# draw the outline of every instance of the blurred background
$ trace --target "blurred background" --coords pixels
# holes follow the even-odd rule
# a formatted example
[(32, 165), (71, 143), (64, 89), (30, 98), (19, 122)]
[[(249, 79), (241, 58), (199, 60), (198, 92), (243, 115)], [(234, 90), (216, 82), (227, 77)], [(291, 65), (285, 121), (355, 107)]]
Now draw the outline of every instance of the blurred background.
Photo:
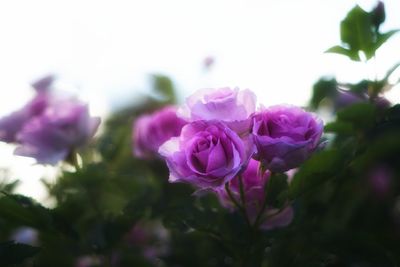
[[(376, 59), (367, 64), (351, 62), (347, 58), (332, 54), (324, 54), (325, 50), (341, 41), (338, 23), (355, 4), (369, 11), (377, 1), (323, 0), (215, 0), (189, 1), (180, 0), (112, 1), (83, 1), (73, 0), (65, 1), (43, 0), (31, 1), (0, 1), (0, 84), (1, 88), (0, 107), (0, 116), (4, 116), (25, 103), (34, 94), (29, 83), (52, 72), (59, 78), (55, 87), (65, 90), (73, 91), (89, 102), (93, 115), (107, 116), (109, 112), (138, 100), (149, 91), (150, 74), (161, 74), (170, 76), (179, 90), (181, 100), (198, 88), (228, 86), (252, 89), (257, 95), (259, 102), (268, 105), (282, 103), (305, 105), (310, 97), (312, 85), (320, 76), (334, 76), (343, 81), (354, 82), (366, 77), (381, 77), (398, 59), (400, 35), (396, 35), (378, 51)], [(0, 168), (8, 168), (10, 175), (23, 180), (17, 192), (43, 200), (45, 191), (39, 180), (43, 177), (53, 177), (57, 169), (34, 165), (34, 160), (12, 156), (13, 146), (0, 143)], [(400, 28), (400, 21), (396, 13), (400, 8), (400, 0), (385, 0), (387, 15), (382, 31)], [(397, 87), (386, 96), (392, 100), (400, 100), (400, 91)]]

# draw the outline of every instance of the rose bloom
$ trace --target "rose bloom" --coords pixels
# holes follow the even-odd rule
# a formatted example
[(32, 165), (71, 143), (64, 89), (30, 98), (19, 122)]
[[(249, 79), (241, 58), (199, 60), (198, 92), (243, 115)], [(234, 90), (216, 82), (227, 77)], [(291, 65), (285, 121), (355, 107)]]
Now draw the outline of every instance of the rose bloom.
[(281, 105), (271, 107), (263, 110), (254, 115), (252, 121), (252, 136), (257, 148), (255, 158), (260, 160), (266, 168), (273, 172), (284, 172), (297, 167), (306, 160), (317, 147), (323, 131), (323, 124), (321, 120), (313, 114), (305, 111), (303, 109), (293, 106)]
[(160, 147), (159, 153), (165, 158), (170, 171), (169, 182), (185, 182), (196, 186), (202, 189), (220, 187), (233, 178), (240, 171), (245, 168), (254, 150), (254, 145), (250, 142), (250, 138), (242, 139), (233, 131), (224, 124), (217, 121), (195, 121), (184, 126), (179, 137), (172, 138)]
[(38, 163), (54, 164), (61, 160), (66, 159), (70, 153), (87, 142), (94, 134), (100, 122), (99, 118), (90, 117), (87, 105), (81, 102), (75, 98), (50, 91), (50, 89), (54, 80), (54, 76), (49, 75), (33, 83), (32, 87), (36, 90), (36, 96), (20, 109), (0, 119), (0, 140), (5, 142), (14, 143), (18, 145), (14, 152), (17, 155), (31, 157), (35, 158)]
[(16, 138), (17, 134), (24, 126), (28, 121), (37, 116), (41, 115), (48, 105), (49, 101), (49, 93), (44, 90), (38, 90), (34, 98), (31, 100), (24, 106), (20, 109), (0, 119), (0, 141), (9, 142), (16, 142)]
[[(243, 188), (247, 214), (251, 223), (254, 223), (263, 206), (266, 197), (265, 192), (265, 187), (270, 178), (270, 174), (268, 171), (261, 175), (260, 170), (260, 163), (252, 158), (243, 174), (242, 173)], [(260, 228), (267, 230), (279, 227), (287, 226), (293, 220), (293, 209), (289, 206), (279, 212), (276, 208), (266, 207), (263, 213), (260, 217)], [(233, 210), (235, 206), (225, 189), (226, 188), (219, 188), (216, 192), (221, 204), (228, 209)], [(237, 176), (229, 182), (229, 187), (232, 195), (238, 203), (241, 203), (239, 180)]]
[(184, 106), (178, 110), (178, 115), (189, 121), (204, 120), (217, 120), (225, 122), (228, 126), (240, 134), (249, 130), (248, 129), (250, 124), (250, 115), (255, 112), (256, 104), (256, 97), (254, 93), (247, 89), (243, 90), (239, 90), (238, 88), (230, 89), (232, 88), (224, 87), (226, 88), (210, 89), (203, 89), (199, 90), (195, 93), (187, 98)]
[(49, 164), (56, 164), (58, 161), (66, 159), (74, 150), (86, 144), (94, 134), (98, 127), (101, 119), (97, 117), (90, 117), (87, 104), (75, 99), (76, 98), (52, 95), (47, 106), (39, 116), (34, 117), (27, 122), (17, 134), (16, 140), (19, 145), (14, 152), (17, 155), (31, 157), (35, 158), (38, 163)]
[(133, 127), (132, 141), (133, 145), (133, 152), (136, 157), (146, 159), (154, 157), (157, 153), (160, 146), (166, 141), (172, 137), (179, 136), (182, 128), (187, 122), (182, 119), (177, 117), (176, 112), (176, 108), (172, 106), (167, 106), (151, 114), (142, 115), (135, 120)]

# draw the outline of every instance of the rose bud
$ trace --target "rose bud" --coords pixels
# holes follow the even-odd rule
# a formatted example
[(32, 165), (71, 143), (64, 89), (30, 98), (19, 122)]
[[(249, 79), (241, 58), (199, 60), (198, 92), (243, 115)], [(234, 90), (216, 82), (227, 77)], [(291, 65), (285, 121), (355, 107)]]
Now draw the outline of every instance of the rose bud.
[[(287, 226), (291, 221), (293, 217), (293, 211), (291, 207), (286, 207), (280, 212), (275, 208), (269, 207), (265, 207), (263, 213), (259, 215), (264, 205), (264, 201), (266, 200), (265, 187), (269, 180), (270, 176), (270, 172), (265, 172), (262, 176), (260, 170), (260, 163), (252, 158), (242, 175), (243, 189), (247, 215), (251, 223), (254, 224), (258, 216), (260, 216), (260, 227), (267, 230), (274, 228)], [(233, 210), (235, 206), (225, 188), (219, 188), (216, 192), (222, 205), (227, 208)], [(229, 182), (229, 188), (233, 198), (239, 203), (241, 203), (239, 178), (237, 176)]]
[(172, 138), (160, 147), (159, 153), (165, 158), (170, 171), (169, 182), (185, 182), (196, 186), (202, 189), (213, 188), (222, 186), (231, 179), (246, 166), (254, 150), (254, 146), (249, 138), (245, 139), (241, 139), (238, 135), (224, 124), (217, 121), (195, 121), (184, 126), (180, 136)]
[(178, 115), (189, 121), (204, 120), (217, 120), (225, 122), (229, 127), (240, 134), (241, 134), (249, 130), (250, 120), (250, 115), (255, 112), (256, 104), (256, 97), (254, 93), (247, 89), (238, 91), (240, 90), (237, 88), (233, 89), (226, 87), (227, 88), (211, 89), (203, 89), (198, 91), (186, 99), (186, 103), (182, 108), (178, 110)]
[(133, 152), (136, 157), (146, 159), (156, 156), (159, 148), (163, 143), (172, 137), (179, 136), (182, 128), (187, 122), (176, 116), (176, 108), (172, 106), (167, 106), (151, 114), (139, 116), (134, 123), (133, 128), (132, 140), (133, 146)]
[(293, 106), (281, 105), (271, 107), (263, 110), (253, 116), (252, 123), (252, 134), (254, 142), (257, 148), (255, 158), (260, 160), (264, 166), (266, 168), (273, 172), (284, 172), (297, 167), (306, 160), (317, 147), (323, 131), (323, 124), (321, 120), (313, 114), (305, 111), (303, 109)]
[(90, 117), (89, 113), (88, 106), (74, 98), (69, 98), (52, 96), (51, 101), (39, 117), (37, 116), (28, 121), (17, 135), (17, 141), (20, 145), (16, 149), (14, 153), (17, 155), (31, 157), (35, 158), (38, 163), (51, 164), (56, 164), (58, 161), (66, 159), (74, 150), (84, 145), (94, 134), (97, 129), (101, 119), (97, 117)]

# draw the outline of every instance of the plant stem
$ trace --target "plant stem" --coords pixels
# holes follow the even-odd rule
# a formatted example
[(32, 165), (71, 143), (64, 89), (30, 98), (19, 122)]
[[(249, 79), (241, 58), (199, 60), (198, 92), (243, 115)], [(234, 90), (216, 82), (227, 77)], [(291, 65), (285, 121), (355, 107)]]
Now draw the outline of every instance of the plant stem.
[(258, 228), (259, 224), (261, 223), (261, 219), (262, 215), (264, 212), (266, 208), (267, 204), (266, 197), (263, 203), (262, 207), (257, 215), (256, 219), (253, 225), (253, 227)]
[[(260, 222), (262, 215), (264, 212), (266, 208), (267, 204), (267, 196), (265, 195), (263, 204), (258, 214), (257, 215), (256, 219), (253, 225), (253, 227), (258, 228), (258, 227), (261, 222)], [(260, 176), (263, 177), (265, 173), (266, 169), (261, 167), (260, 170), (261, 171)], [(270, 176), (270, 180), (273, 176), (273, 173), (271, 171)], [(264, 192), (268, 191), (267, 190), (266, 191), (264, 187)], [(268, 186), (268, 183), (265, 185)]]
[(235, 198), (232, 193), (232, 192), (229, 187), (229, 183), (226, 183), (225, 185), (225, 189), (230, 199), (237, 208), (242, 212), (244, 217), (245, 217), (246, 223), (247, 223), (250, 228), (251, 226), (251, 224), (248, 218), (246, 208), (239, 203)]
[(242, 175), (239, 174), (238, 178), (239, 182), (240, 200), (241, 198), (242, 205), (246, 213), (246, 217), (249, 217), (247, 216), (246, 205), (246, 197), (245, 197), (243, 181)]

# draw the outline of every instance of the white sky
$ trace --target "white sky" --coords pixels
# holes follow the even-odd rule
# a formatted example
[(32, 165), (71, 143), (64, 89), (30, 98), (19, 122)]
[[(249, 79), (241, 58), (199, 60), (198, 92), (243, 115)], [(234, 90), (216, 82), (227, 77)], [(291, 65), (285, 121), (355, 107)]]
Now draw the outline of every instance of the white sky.
[[(379, 75), (400, 60), (400, 34), (394, 37), (379, 51), (376, 62), (369, 65), (354, 63), (341, 56), (322, 53), (328, 48), (339, 43), (339, 23), (356, 3), (368, 10), (375, 5), (377, 1), (325, 0), (133, 0), (128, 1), (116, 0), (110, 1), (92, 0), (14, 0), (10, 1), (0, 0), (0, 116), (23, 104), (32, 94), (28, 86), (31, 81), (45, 74), (55, 73), (64, 81), (77, 87), (81, 94), (91, 102), (94, 114), (103, 114), (112, 107), (132, 100), (141, 92), (145, 92), (148, 87), (148, 74), (161, 73), (172, 76), (183, 97), (202, 87), (236, 86), (253, 89), (258, 96), (260, 102), (266, 105), (282, 103), (304, 105), (309, 98), (312, 84), (322, 75), (334, 75), (343, 81), (356, 81), (367, 76)], [(382, 29), (400, 28), (399, 12), (400, 0), (386, 0), (387, 20)], [(211, 55), (217, 60), (214, 67), (210, 73), (203, 72), (202, 62), (205, 57)], [(31, 173), (31, 162), (24, 160), (16, 175), (24, 177), (27, 172)], [(11, 150), (0, 145), (0, 155), (11, 157)], [(34, 195), (31, 187), (21, 188), (22, 193)], [(392, 100), (400, 99), (399, 88), (391, 96)], [(0, 166), (9, 166), (9, 160), (2, 160)]]

